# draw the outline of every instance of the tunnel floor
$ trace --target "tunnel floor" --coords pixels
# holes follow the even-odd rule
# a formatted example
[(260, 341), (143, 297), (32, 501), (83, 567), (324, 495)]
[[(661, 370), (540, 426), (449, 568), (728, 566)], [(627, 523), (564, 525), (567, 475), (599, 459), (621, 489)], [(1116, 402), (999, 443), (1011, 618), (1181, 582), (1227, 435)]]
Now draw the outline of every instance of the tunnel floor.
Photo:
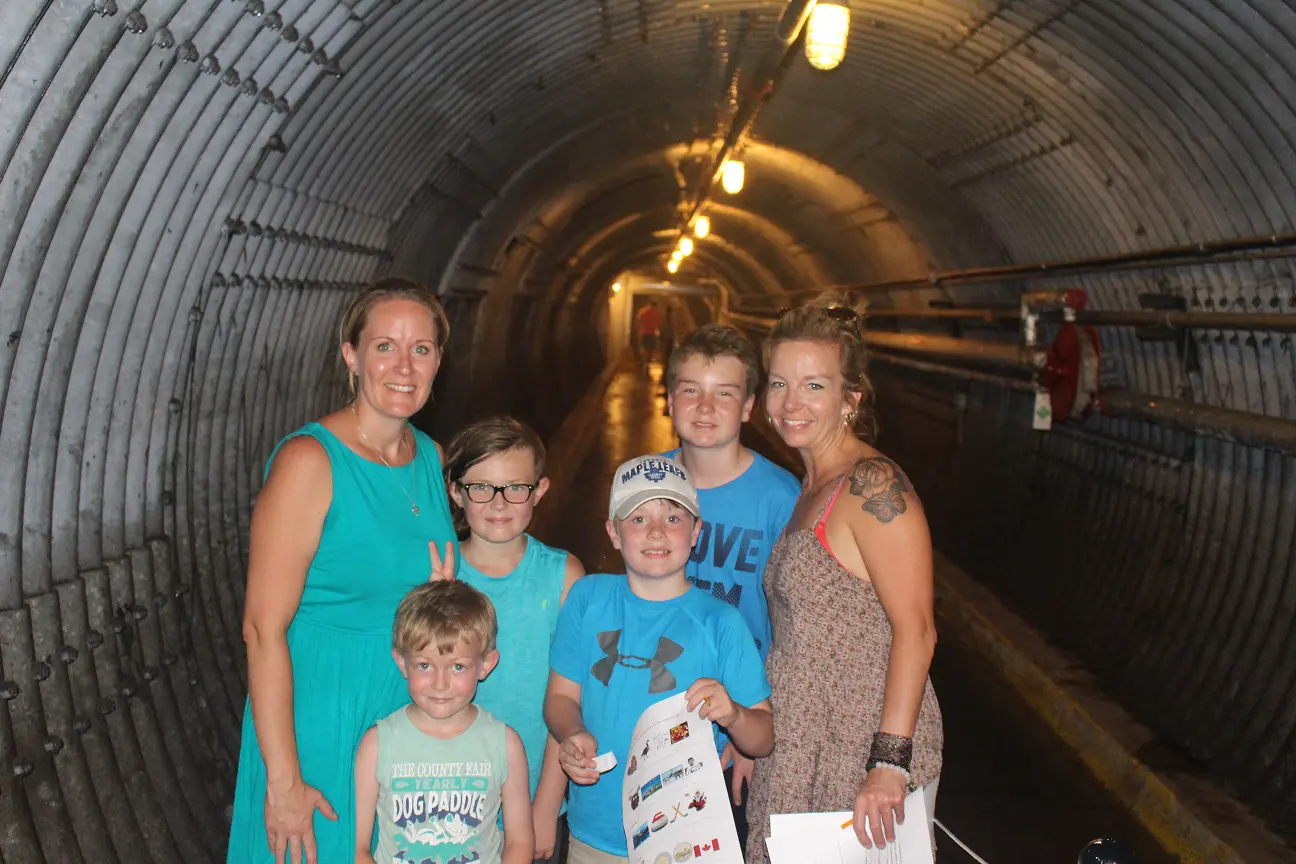
[[(981, 659), (948, 640), (940, 641), (931, 673), (942, 707), (946, 737), (943, 772), (935, 817), (989, 864), (1072, 864), (1087, 842), (1101, 836), (1118, 838), (1137, 851), (1141, 864), (1158, 864), (1175, 861), (1091, 775), (1080, 762)], [(621, 563), (604, 530), (608, 489), (615, 467), (632, 456), (669, 449), (677, 445), (658, 381), (660, 369), (654, 365), (651, 379), (633, 371), (620, 371), (609, 385), (600, 415), (593, 420), (603, 428), (573, 478), (555, 477), (553, 482), (568, 484), (563, 513), (539, 539), (575, 553), (589, 573), (621, 571)], [(974, 860), (938, 829), (937, 864), (965, 864)], [(755, 434), (745, 443), (777, 461), (784, 461)]]

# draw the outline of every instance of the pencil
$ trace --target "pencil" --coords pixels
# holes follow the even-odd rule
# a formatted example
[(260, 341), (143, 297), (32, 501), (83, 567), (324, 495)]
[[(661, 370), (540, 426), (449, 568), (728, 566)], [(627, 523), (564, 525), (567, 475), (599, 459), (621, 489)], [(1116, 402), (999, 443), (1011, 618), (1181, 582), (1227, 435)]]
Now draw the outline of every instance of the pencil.
[(842, 822), (841, 828), (844, 829), (853, 826), (853, 819), (849, 819), (843, 823)]

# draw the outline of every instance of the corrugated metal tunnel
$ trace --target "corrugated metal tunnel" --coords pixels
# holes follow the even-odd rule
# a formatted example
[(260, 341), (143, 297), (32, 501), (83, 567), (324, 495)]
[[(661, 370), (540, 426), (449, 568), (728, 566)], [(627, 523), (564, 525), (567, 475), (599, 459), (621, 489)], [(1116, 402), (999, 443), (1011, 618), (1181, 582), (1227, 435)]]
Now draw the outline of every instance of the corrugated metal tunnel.
[[(426, 422), (441, 439), (469, 414), (511, 409), (552, 433), (605, 364), (609, 284), (626, 271), (667, 279), (663, 265), (723, 149), (746, 164), (746, 188), (708, 197), (711, 233), (670, 279), (716, 292), (689, 303), (759, 331), (776, 309), (808, 292), (846, 284), (870, 296), (882, 446), (908, 468), (929, 509), (938, 546), (1102, 676), (1127, 707), (1291, 839), (1296, 839), (1296, 364), (1293, 360), (1296, 181), (1296, 11), (1284, 0), (856, 0), (846, 60), (828, 73), (779, 48), (790, 4), (768, 0), (0, 0), (0, 700), (0, 857), (5, 861), (210, 861), (222, 857), (244, 692), (240, 620), (249, 513), (272, 443), (342, 399), (332, 328), (349, 291), (381, 274), (402, 273), (441, 286), (454, 336)], [(1064, 422), (1054, 386), (1052, 429), (1037, 432), (1032, 363), (1079, 324), (1100, 339), (1097, 410)]]

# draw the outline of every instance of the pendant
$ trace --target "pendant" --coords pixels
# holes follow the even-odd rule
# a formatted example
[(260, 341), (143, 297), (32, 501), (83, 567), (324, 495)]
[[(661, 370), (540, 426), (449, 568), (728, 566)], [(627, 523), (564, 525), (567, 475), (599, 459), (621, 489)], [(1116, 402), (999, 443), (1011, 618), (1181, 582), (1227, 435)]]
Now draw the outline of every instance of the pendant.
[(413, 515), (418, 516), (420, 511), (417, 505), (412, 505), (412, 511)]

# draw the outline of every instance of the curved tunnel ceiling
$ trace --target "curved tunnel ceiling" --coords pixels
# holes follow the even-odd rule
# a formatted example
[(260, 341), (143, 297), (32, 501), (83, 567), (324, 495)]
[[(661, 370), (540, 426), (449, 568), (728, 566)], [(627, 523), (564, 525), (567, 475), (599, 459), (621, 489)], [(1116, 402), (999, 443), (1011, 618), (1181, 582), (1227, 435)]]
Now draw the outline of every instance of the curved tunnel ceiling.
[[(545, 0), (462, 3), (406, 0), (22, 0), (0, 3), (0, 530), (0, 658), (21, 693), (0, 716), (0, 756), (17, 766), (0, 789), (0, 820), (24, 827), (0, 838), (0, 855), (22, 861), (38, 840), (50, 859), (114, 860), (114, 849), (147, 848), (153, 860), (211, 860), (219, 843), (243, 696), (239, 623), (248, 512), (272, 443), (340, 398), (330, 327), (350, 291), (383, 272), (402, 272), (441, 286), (455, 322), (452, 395), (438, 406), (452, 423), (476, 393), (508, 394), (591, 367), (596, 300), (615, 273), (661, 260), (679, 216), (681, 179), (692, 185), (768, 50), (785, 4), (771, 0)], [(797, 57), (743, 146), (748, 188), (712, 198), (715, 235), (687, 266), (756, 307), (773, 304), (767, 294), (913, 277), (944, 268), (1108, 254), (1292, 230), (1296, 18), (1284, 2), (857, 0), (846, 62), (824, 74)], [(1287, 419), (1296, 416), (1296, 378), (1288, 340), (1198, 333), (1193, 373), (1174, 345), (1105, 330), (1104, 373), (1134, 390)], [(1177, 295), (1195, 309), (1276, 309), (1296, 306), (1288, 264), (1264, 261), (1079, 278), (1096, 309), (1138, 309), (1142, 293)], [(1253, 558), (1287, 532), (1264, 507), (1292, 489), (1256, 491), (1263, 454), (1188, 448), (1184, 511), (1197, 515), (1214, 494), (1264, 526), (1252, 531), (1231, 516), (1213, 545)], [(1231, 778), (1252, 778), (1296, 749), (1291, 716), (1279, 711), (1240, 736), (1255, 759), (1217, 757), (1204, 726), (1171, 731)], [(1013, 301), (1020, 285), (993, 284), (894, 292), (887, 303)], [(1180, 440), (1128, 421), (1101, 421), (1097, 433), (1136, 453)], [(123, 796), (83, 810), (31, 807), (11, 792), (21, 781), (36, 801), (58, 800), (110, 781)], [(517, 354), (493, 337), (516, 326), (542, 365), (516, 374)], [(990, 438), (1019, 424), (1006, 402), (975, 409)], [(1277, 601), (1289, 558), (1272, 552), (1273, 583), (1245, 595)], [(1206, 699), (1226, 690), (1220, 659), (1201, 687)], [(988, 462), (989, 481), (1014, 475), (1007, 456)], [(1241, 645), (1239, 611), (1217, 641)], [(156, 695), (146, 708), (120, 709), (142, 691)], [(55, 762), (51, 735), (79, 759)], [(1160, 702), (1144, 711), (1155, 722), (1176, 712)]]

